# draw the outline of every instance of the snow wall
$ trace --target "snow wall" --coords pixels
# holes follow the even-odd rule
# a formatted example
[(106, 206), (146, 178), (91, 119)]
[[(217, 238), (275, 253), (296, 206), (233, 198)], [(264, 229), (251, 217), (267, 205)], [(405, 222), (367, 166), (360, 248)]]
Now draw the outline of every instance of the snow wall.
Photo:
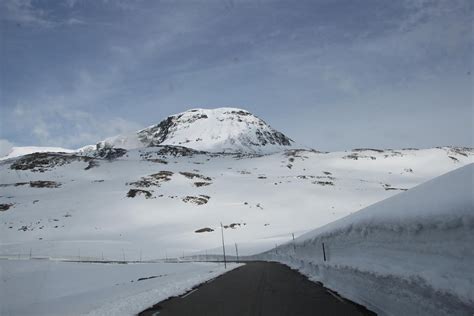
[[(320, 281), (327, 287), (381, 315), (473, 315), (474, 309), (474, 164), (470, 164), (429, 181), (414, 188), (368, 207), (346, 217), (301, 236), (292, 242), (257, 256), (258, 259), (280, 262), (300, 271), (314, 281)], [(323, 251), (323, 242), (326, 256), (325, 262)]]

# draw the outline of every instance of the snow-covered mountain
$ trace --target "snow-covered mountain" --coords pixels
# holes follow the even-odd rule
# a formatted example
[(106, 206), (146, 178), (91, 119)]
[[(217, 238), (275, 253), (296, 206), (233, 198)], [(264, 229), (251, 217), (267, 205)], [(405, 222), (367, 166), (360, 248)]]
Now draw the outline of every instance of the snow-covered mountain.
[(168, 117), (157, 124), (127, 135), (121, 135), (109, 138), (97, 144), (97, 148), (111, 147), (129, 149), (166, 145), (183, 146), (197, 150), (210, 152), (251, 153), (272, 153), (291, 148), (294, 142), (283, 134), (275, 130), (263, 121), (246, 110), (225, 107), (214, 109), (193, 109), (177, 114)]
[(0, 160), (4, 160), (21, 156), (34, 153), (45, 152), (57, 152), (70, 153), (74, 152), (74, 150), (58, 147), (48, 147), (28, 146), (22, 146), (18, 147), (11, 147), (11, 148), (7, 155), (3, 156), (0, 157)]

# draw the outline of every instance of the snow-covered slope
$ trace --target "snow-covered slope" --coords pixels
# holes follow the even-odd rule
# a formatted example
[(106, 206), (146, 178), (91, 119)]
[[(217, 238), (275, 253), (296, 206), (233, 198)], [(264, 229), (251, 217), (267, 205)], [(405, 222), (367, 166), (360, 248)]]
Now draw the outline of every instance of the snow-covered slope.
[(215, 109), (194, 109), (170, 116), (159, 123), (134, 133), (112, 137), (97, 144), (98, 148), (107, 147), (114, 147), (128, 149), (161, 145), (172, 145), (183, 146), (197, 150), (210, 152), (271, 153), (291, 148), (293, 141), (281, 133), (273, 129), (262, 120), (245, 110), (234, 108), (219, 108)]
[(124, 252), (127, 258), (138, 258), (141, 250), (144, 258), (188, 255), (205, 249), (219, 251), (220, 237), (218, 226), (221, 221), (228, 227), (225, 232), (229, 246), (238, 243), (242, 254), (259, 252), (291, 239), (291, 232), (297, 235), (345, 216), (356, 210), (374, 203), (449, 171), (473, 162), (473, 149), (445, 147), (421, 150), (357, 150), (345, 152), (324, 153), (308, 150), (293, 150), (262, 156), (234, 154), (208, 154), (181, 147), (160, 146), (131, 150), (105, 149), (88, 156), (73, 154), (38, 153), (0, 162), (0, 254), (11, 255), (26, 254), (32, 249), (33, 254), (56, 256), (77, 256), (79, 251), (84, 256), (100, 258), (102, 251), (106, 257), (121, 259)]
[(17, 157), (29, 154), (43, 152), (56, 152), (71, 153), (75, 151), (73, 150), (67, 149), (59, 147), (46, 147), (28, 146), (25, 146), (21, 147), (12, 147), (10, 152), (7, 155), (0, 157), (0, 160), (3, 160)]
[[(262, 255), (266, 259), (281, 261), (303, 272), (314, 280), (321, 281), (327, 286), (383, 315), (471, 315), (474, 309), (474, 164), (470, 164), (390, 198), (301, 236), (295, 241), (279, 247)], [(326, 256), (324, 261), (323, 244)]]
[[(115, 315), (135, 315), (153, 305), (172, 296), (180, 295), (199, 284), (226, 272), (223, 265), (212, 263), (146, 263), (124, 264), (103, 264), (49, 261), (45, 260), (0, 260), (0, 269), (2, 280), (0, 287), (0, 315), (22, 315), (48, 316), (65, 315)], [(235, 268), (238, 264), (229, 264), (227, 270)]]

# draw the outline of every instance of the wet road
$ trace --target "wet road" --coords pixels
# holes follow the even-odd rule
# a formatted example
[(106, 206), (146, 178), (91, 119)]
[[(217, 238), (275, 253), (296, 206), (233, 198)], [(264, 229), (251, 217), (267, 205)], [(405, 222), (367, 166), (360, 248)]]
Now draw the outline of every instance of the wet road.
[(264, 316), (269, 315), (273, 316), (282, 315), (294, 316), (315, 315), (376, 315), (364, 308), (338, 296), (321, 285), (310, 281), (298, 272), (294, 271), (283, 265), (277, 263), (263, 262), (250, 262), (215, 279), (201, 285), (180, 297), (175, 297), (159, 303), (138, 315), (155, 315), (164, 316), (168, 315), (219, 316)]

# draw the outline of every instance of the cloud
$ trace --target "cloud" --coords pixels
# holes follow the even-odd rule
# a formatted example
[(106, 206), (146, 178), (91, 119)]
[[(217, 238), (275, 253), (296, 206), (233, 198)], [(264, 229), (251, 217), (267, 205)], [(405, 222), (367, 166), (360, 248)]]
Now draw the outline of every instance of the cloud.
[(35, 7), (32, 0), (4, 0), (0, 5), (1, 11), (3, 11), (2, 15), (2, 19), (20, 24), (29, 25), (48, 27), (54, 24), (48, 17), (48, 12), (42, 9)]
[[(0, 16), (1, 20), (15, 23), (21, 26), (27, 26), (47, 28), (52, 27), (57, 27), (67, 25), (71, 26), (85, 23), (81, 18), (73, 17), (59, 16), (52, 11), (52, 8), (41, 7), (38, 3), (32, 0), (4, 0), (0, 2)], [(70, 0), (65, 3), (69, 9), (73, 9), (76, 2)], [(49, 4), (46, 2), (41, 5)]]
[(0, 157), (8, 156), (7, 155), (11, 152), (13, 148), (13, 144), (7, 140), (5, 139), (0, 139)]
[(67, 19), (64, 23), (68, 25), (73, 25), (86, 24), (85, 21), (82, 20), (77, 18), (70, 18), (68, 19)]
[[(314, 134), (315, 126), (324, 120), (347, 131), (352, 122), (340, 123), (339, 116), (343, 113), (350, 117), (358, 113), (385, 122), (391, 122), (381, 113), (373, 114), (384, 105), (392, 104), (394, 112), (409, 115), (410, 111), (394, 105), (389, 95), (400, 95), (396, 102), (410, 105), (430, 113), (432, 91), (439, 90), (457, 102), (445, 103), (446, 107), (465, 104), (466, 95), (473, 90), (464, 88), (472, 53), (471, 27), (469, 1), (438, 1), (412, 0), (360, 6), (350, 2), (309, 2), (305, 5), (286, 6), (274, 5), (270, 2), (237, 2), (227, 5), (222, 2), (194, 3), (134, 1), (65, 1), (61, 6), (39, 1), (0, 0), (0, 7), (10, 5), (9, 19), (54, 27), (65, 25), (65, 30), (51, 29), (31, 34), (32, 47), (23, 48), (23, 36), (16, 36), (17, 32), (27, 33), (23, 29), (10, 28), (11, 51), (7, 51), (5, 65), (9, 71), (5, 100), (5, 133), (2, 137), (21, 143), (30, 142), (69, 147), (80, 146), (153, 123), (165, 116), (198, 105), (214, 106), (237, 104), (278, 123), (280, 118), (282, 128), (293, 129), (292, 134), (305, 136)], [(309, 117), (307, 126), (301, 125), (297, 115), (292, 122), (284, 120), (294, 111)], [(352, 132), (343, 145), (339, 142), (336, 147), (345, 148), (358, 137)], [(424, 118), (414, 125), (420, 131), (432, 125)], [(317, 145), (322, 141), (311, 138), (310, 142)], [(403, 94), (407, 89), (414, 95)], [(139, 125), (128, 119), (144, 123)]]
[(104, 138), (137, 130), (141, 127), (137, 124), (119, 117), (102, 117), (98, 115), (94, 115), (85, 111), (75, 109), (59, 104), (48, 103), (49, 105), (39, 107), (34, 104), (18, 104), (14, 110), (14, 120), (18, 123), (16, 128), (25, 134), (29, 135), (35, 144), (45, 146), (57, 146), (71, 148), (76, 148), (88, 144), (94, 144)]

